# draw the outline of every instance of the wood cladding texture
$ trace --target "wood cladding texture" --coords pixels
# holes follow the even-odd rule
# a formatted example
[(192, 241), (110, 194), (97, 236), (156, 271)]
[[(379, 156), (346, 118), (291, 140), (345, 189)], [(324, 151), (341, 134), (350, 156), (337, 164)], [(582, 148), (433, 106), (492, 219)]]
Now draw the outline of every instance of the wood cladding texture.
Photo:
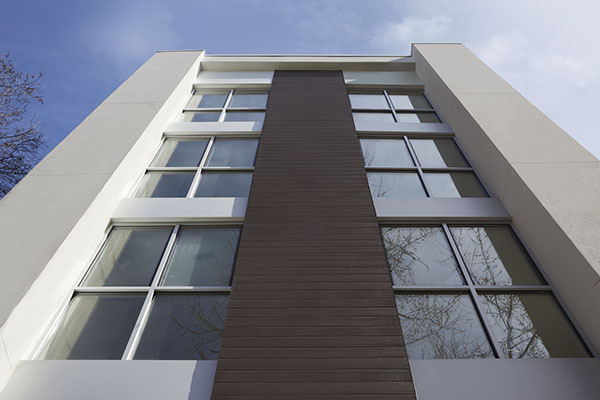
[(238, 255), (212, 396), (214, 400), (244, 399), (248, 400), (323, 399), (415, 399), (415, 394), (392, 291), (390, 276), (372, 202), (344, 81), (341, 71), (276, 71), (271, 89)]

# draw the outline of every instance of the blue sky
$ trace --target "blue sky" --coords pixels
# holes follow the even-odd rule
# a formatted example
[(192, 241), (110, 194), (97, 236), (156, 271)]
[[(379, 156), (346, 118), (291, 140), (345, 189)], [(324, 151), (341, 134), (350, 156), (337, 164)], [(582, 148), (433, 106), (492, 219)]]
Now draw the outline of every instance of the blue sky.
[(595, 120), (599, 103), (597, 94), (600, 84), (600, 24), (596, 21), (600, 11), (600, 1), (513, 0), (493, 1), (439, 0), (397, 1), (377, 0), (363, 1), (343, 0), (301, 1), (274, 0), (216, 1), (159, 0), (135, 1), (11, 1), (5, 0), (0, 15), (0, 51), (9, 52), (20, 69), (31, 73), (45, 71), (42, 83), (46, 103), (34, 109), (41, 128), (47, 133), (47, 152), (53, 148), (155, 51), (161, 49), (206, 49), (209, 54), (245, 53), (331, 53), (410, 54), (410, 42), (462, 42), (491, 66), (539, 108), (595, 155), (600, 158), (600, 137)]

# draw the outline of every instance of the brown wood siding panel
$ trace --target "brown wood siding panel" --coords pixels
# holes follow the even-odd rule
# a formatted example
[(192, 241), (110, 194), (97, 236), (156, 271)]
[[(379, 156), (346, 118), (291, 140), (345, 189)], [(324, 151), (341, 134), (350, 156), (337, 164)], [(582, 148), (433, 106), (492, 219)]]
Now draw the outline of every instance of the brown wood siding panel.
[(364, 169), (359, 142), (355, 130), (343, 76), (340, 71), (276, 71), (269, 99), (244, 226), (239, 247), (227, 316), (213, 390), (214, 400), (256, 399), (415, 399), (414, 389), (395, 305), (389, 272)]

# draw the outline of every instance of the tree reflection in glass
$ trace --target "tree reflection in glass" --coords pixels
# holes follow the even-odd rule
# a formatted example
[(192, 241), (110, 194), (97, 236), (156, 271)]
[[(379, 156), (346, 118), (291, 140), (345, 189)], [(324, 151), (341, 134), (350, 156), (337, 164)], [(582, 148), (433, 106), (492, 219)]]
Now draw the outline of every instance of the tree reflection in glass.
[(228, 295), (157, 295), (154, 301), (150, 315), (134, 357), (135, 359), (208, 360), (213, 360), (218, 358), (226, 314), (228, 299)]
[(451, 227), (450, 229), (468, 270), (475, 284), (488, 286), (501, 285), (538, 285), (540, 281), (533, 269), (527, 257), (522, 250), (508, 227), (504, 226), (486, 226), (482, 227)]
[(460, 285), (464, 282), (458, 269), (458, 265), (443, 231), (441, 227), (386, 227), (381, 230), (387, 257), (394, 285)]
[(484, 310), (488, 317), (493, 333), (498, 340), (504, 356), (508, 358), (537, 358), (560, 357), (587, 357), (587, 352), (571, 327), (564, 317), (551, 295), (547, 294), (489, 294), (482, 296), (484, 300)]
[(408, 354), (410, 359), (465, 359), (494, 357), (494, 355), (472, 303), (468, 295), (428, 294), (396, 295), (396, 302)]

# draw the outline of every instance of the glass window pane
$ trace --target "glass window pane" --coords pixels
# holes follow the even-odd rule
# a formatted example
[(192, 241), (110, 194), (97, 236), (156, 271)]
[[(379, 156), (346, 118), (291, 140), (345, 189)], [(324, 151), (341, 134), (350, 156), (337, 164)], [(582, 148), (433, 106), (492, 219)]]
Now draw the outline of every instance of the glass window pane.
[(233, 167), (252, 167), (254, 164), (258, 143), (258, 139), (215, 139), (208, 158), (207, 166), (222, 167), (226, 166)]
[(64, 318), (61, 322), (49, 344), (42, 355), (43, 359), (120, 359), (124, 351), (129, 339), (145, 298), (145, 294), (110, 294), (102, 295), (80, 294), (73, 299)]
[(218, 122), (221, 112), (219, 111), (212, 112), (206, 111), (208, 112), (184, 112), (182, 122)]
[(213, 91), (209, 92), (195, 92), (190, 100), (185, 108), (220, 108), (224, 106), (226, 100), (228, 95), (228, 91)]
[(459, 359), (490, 358), (494, 355), (475, 310), (469, 295), (416, 295), (396, 295), (396, 301), (408, 355), (410, 359)]
[(167, 139), (163, 144), (157, 156), (152, 165), (154, 167), (195, 167), (199, 165), (208, 143), (208, 139), (193, 140), (173, 139)]
[(84, 286), (149, 286), (156, 270), (171, 233), (171, 228), (139, 228), (115, 227), (111, 231), (106, 242), (92, 266), (89, 274), (84, 281)]
[(231, 277), (240, 234), (240, 228), (201, 228), (183, 227), (180, 231), (172, 254), (169, 260), (162, 285), (167, 286), (229, 286), (231, 282)]
[(452, 252), (448, 241), (442, 229), (438, 227), (392, 227), (381, 229), (388, 262), (390, 266), (393, 285), (460, 285), (464, 284), (457, 262)]
[(484, 300), (483, 308), (488, 317), (492, 331), (499, 342), (502, 352), (506, 358), (537, 358), (560, 357), (588, 357), (587, 352), (571, 326), (564, 317), (558, 305), (550, 294), (490, 294), (481, 296)]
[(414, 164), (404, 140), (400, 139), (361, 139), (360, 142), (366, 167), (367, 166), (400, 167), (412, 167)]
[(389, 106), (383, 92), (379, 94), (350, 94), (349, 97), (351, 105), (353, 109), (389, 109)]
[(143, 178), (140, 187), (136, 193), (135, 197), (140, 198), (146, 198), (150, 197), (154, 198), (165, 197), (186, 197), (188, 191), (193, 180), (195, 173), (191, 172), (176, 173), (174, 172), (148, 172)]
[(411, 143), (415, 151), (420, 164), (424, 167), (469, 167), (469, 165), (452, 139), (411, 139)]
[(432, 197), (444, 197), (448, 198), (459, 197), (488, 197), (474, 174), (470, 172), (451, 172), (449, 173), (425, 173), (424, 176)]
[(440, 122), (435, 113), (397, 113), (396, 116), (398, 122), (407, 123), (438, 123)]
[(423, 94), (389, 94), (390, 98), (396, 110), (407, 109), (433, 109)]
[(201, 175), (199, 184), (194, 197), (248, 197), (252, 180), (252, 173), (212, 172), (205, 171)]
[(451, 232), (469, 272), (475, 284), (488, 286), (497, 285), (536, 285), (542, 283), (535, 272), (528, 258), (509, 228), (504, 226), (450, 227)]
[(263, 122), (265, 117), (265, 112), (243, 111), (227, 111), (225, 117), (225, 121), (231, 122), (232, 121), (242, 121), (259, 122)]
[(359, 123), (382, 122), (395, 122), (393, 116), (391, 112), (374, 113), (370, 112), (353, 112), (354, 123)]
[(266, 108), (268, 96), (268, 94), (264, 93), (240, 93), (234, 92), (231, 102), (228, 107), (261, 108)]
[(388, 173), (371, 172), (367, 174), (372, 197), (416, 198), (427, 197), (417, 173)]
[(154, 300), (149, 318), (141, 337), (134, 359), (205, 360), (217, 360), (218, 356), (227, 308), (228, 296), (224, 295), (158, 295)]

